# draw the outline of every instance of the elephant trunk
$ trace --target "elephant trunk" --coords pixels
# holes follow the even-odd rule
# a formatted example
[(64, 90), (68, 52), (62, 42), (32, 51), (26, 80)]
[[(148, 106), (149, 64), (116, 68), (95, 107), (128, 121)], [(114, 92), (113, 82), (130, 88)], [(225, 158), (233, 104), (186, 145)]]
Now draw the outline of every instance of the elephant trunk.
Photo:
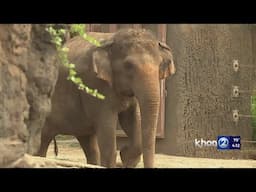
[(158, 75), (152, 76), (156, 78), (152, 78), (151, 74), (150, 79), (150, 80), (143, 81), (141, 82), (145, 82), (143, 88), (137, 96), (140, 106), (141, 116), (142, 138), (142, 147), (144, 166), (146, 168), (153, 168), (154, 166), (155, 143), (157, 124), (159, 111), (160, 99), (160, 87), (159, 82)]

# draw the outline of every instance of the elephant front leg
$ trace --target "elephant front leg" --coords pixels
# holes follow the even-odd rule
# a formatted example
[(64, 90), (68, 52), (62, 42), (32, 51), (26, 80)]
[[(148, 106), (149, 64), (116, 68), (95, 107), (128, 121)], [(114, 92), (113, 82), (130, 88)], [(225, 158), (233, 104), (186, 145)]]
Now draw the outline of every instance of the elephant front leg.
[(106, 113), (99, 118), (97, 124), (97, 136), (100, 152), (101, 166), (112, 168), (116, 167), (116, 129), (117, 117), (117, 113), (116, 115), (110, 112), (111, 113), (106, 114)]
[(137, 103), (132, 106), (126, 111), (120, 113), (119, 116), (119, 121), (122, 128), (124, 130), (128, 137), (129, 142), (128, 146), (124, 146), (120, 151), (120, 154), (122, 162), (124, 167), (136, 167), (139, 162), (140, 162), (141, 158), (142, 151), (141, 136), (141, 124), (139, 107)]

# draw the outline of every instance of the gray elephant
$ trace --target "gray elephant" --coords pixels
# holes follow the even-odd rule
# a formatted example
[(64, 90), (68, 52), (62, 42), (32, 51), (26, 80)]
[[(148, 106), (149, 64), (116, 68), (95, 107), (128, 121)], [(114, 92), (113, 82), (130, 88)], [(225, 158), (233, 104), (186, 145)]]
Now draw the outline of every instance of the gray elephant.
[(141, 155), (143, 153), (144, 167), (154, 167), (155, 140), (160, 100), (160, 88), (159, 79), (163, 79), (175, 73), (175, 68), (171, 51), (167, 45), (160, 42), (156, 39), (152, 33), (144, 29), (123, 29), (113, 34), (111, 33), (89, 33), (89, 35), (101, 40), (101, 47), (96, 47), (85, 41), (80, 37), (76, 37), (68, 41), (66, 45), (69, 48), (68, 57), (71, 63), (75, 63), (78, 75), (90, 87), (95, 88), (101, 93), (105, 94), (105, 100), (100, 100), (81, 91), (71, 82), (66, 80), (68, 73), (67, 69), (61, 65), (59, 67), (59, 75), (52, 101), (52, 112), (46, 121), (45, 126), (42, 131), (41, 142), (41, 146), (38, 154), (41, 156), (46, 156), (47, 149), (50, 142), (57, 134), (65, 134), (74, 135), (78, 140), (85, 153), (88, 163), (111, 167), (116, 167), (116, 126), (118, 121), (128, 137), (129, 141), (129, 145), (122, 148), (120, 151), (122, 162), (125, 167), (135, 167), (139, 161)]

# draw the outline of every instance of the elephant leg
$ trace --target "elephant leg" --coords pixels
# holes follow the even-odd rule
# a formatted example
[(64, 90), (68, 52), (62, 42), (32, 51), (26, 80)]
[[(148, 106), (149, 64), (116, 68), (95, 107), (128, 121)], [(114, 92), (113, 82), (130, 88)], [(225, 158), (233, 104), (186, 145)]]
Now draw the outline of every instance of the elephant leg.
[(94, 135), (86, 136), (81, 136), (77, 137), (78, 140), (86, 156), (87, 162), (89, 164), (100, 165), (100, 155), (99, 148), (97, 140), (97, 138), (96, 134), (92, 134)]
[(120, 151), (120, 154), (122, 162), (124, 167), (136, 167), (136, 166), (140, 161), (142, 152), (141, 135), (140, 113), (139, 109), (138, 104), (135, 104), (126, 111), (119, 113), (118, 118), (119, 116), (119, 121), (122, 128), (124, 130), (128, 137), (129, 142), (128, 146), (124, 146)]
[(111, 111), (106, 112), (105, 110), (104, 114), (100, 114), (98, 118), (97, 125), (97, 136), (100, 152), (101, 165), (105, 167), (116, 167), (116, 131), (117, 117), (117, 113), (115, 114)]
[(50, 143), (53, 139), (55, 136), (55, 135), (47, 133), (46, 130), (45, 132), (43, 128), (41, 136), (41, 141), (40, 148), (37, 155), (42, 157), (46, 157), (47, 151)]

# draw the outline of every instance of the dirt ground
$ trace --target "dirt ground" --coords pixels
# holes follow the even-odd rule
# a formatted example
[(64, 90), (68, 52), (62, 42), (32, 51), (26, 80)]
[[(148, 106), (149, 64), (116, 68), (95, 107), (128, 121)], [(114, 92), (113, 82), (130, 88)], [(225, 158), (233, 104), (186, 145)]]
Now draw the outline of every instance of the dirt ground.
[[(173, 156), (161, 154), (156, 154), (156, 158), (155, 162), (157, 168), (256, 168), (256, 160), (232, 160), (220, 159), (198, 158), (194, 158), (177, 156)], [(57, 157), (55, 157), (54, 152), (53, 141), (48, 149), (47, 156), (49, 158), (67, 160), (81, 163), (85, 163), (86, 159), (82, 150), (79, 144), (76, 140), (72, 140), (72, 142), (65, 140), (57, 140), (59, 153)], [(118, 152), (117, 162), (117, 166), (121, 166), (121, 162), (120, 157)], [(143, 168), (143, 164), (142, 159), (136, 168)]]

